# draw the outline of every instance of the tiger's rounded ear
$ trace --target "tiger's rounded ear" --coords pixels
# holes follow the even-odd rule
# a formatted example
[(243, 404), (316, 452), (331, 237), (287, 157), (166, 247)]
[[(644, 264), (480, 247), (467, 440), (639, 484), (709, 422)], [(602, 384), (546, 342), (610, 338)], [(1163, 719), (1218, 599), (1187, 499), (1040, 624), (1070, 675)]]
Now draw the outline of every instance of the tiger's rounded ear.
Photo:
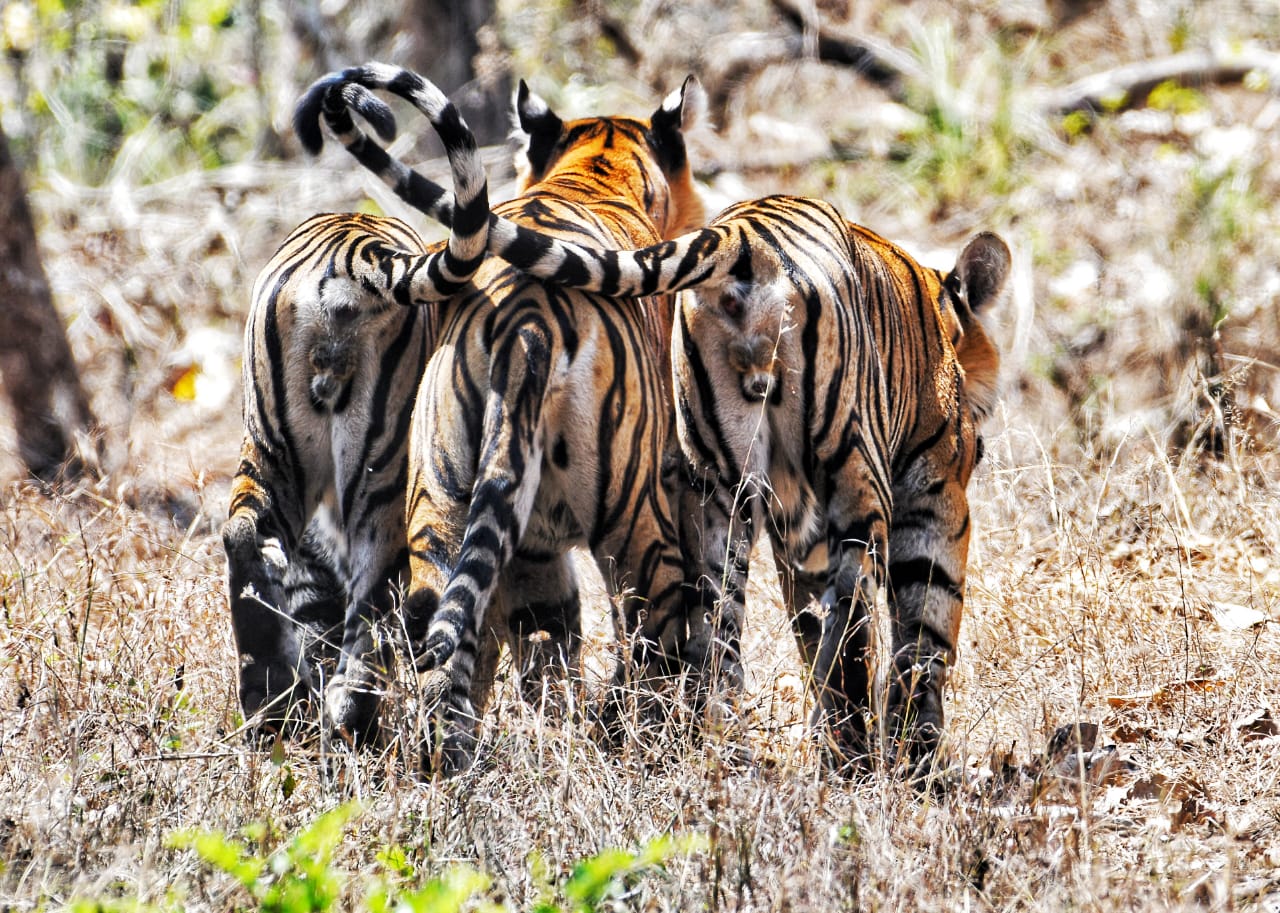
[(996, 233), (982, 232), (969, 241), (960, 255), (953, 271), (948, 277), (948, 285), (954, 287), (957, 283), (962, 292), (965, 302), (975, 314), (995, 301), (1003, 290), (1011, 270), (1011, 253), (1006, 243)]
[(651, 124), (655, 130), (674, 132), (687, 131), (705, 118), (708, 105), (707, 97), (705, 91), (695, 76), (688, 75), (680, 88), (668, 94), (657, 111), (652, 115)]

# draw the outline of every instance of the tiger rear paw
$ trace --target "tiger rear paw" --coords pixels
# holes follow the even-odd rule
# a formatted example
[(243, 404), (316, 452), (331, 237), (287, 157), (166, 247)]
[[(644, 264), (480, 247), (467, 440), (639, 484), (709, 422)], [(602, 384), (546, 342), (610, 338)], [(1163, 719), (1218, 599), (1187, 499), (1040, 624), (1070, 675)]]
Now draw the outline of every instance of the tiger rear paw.
[(327, 724), (333, 731), (349, 738), (358, 744), (368, 743), (376, 737), (378, 730), (378, 716), (382, 695), (376, 685), (355, 681), (344, 675), (337, 675), (326, 688), (324, 695), (324, 711)]
[(464, 772), (474, 765), (478, 740), (475, 734), (468, 727), (456, 722), (449, 722), (442, 725), (441, 730), (437, 735), (425, 741), (422, 747), (421, 770), (424, 777), (428, 777), (438, 772), (443, 778), (451, 778)]
[(419, 672), (426, 672), (438, 669), (444, 665), (456, 652), (458, 644), (458, 638), (450, 631), (437, 629), (429, 632), (426, 637), (414, 651), (413, 656), (414, 665)]
[(468, 701), (464, 706), (450, 706), (452, 680), (448, 673), (438, 669), (421, 676), (419, 685), (422, 704), (428, 713), (426, 720), (427, 734), (421, 745), (420, 771), (425, 779), (437, 773), (446, 778), (455, 776), (469, 769), (475, 761), (478, 723)]
[(917, 661), (908, 656), (895, 661), (887, 701), (891, 760), (896, 765), (902, 765), (910, 778), (919, 781), (927, 777), (933, 768), (943, 731), (944, 713), (942, 689), (945, 677), (945, 665), (939, 657)]

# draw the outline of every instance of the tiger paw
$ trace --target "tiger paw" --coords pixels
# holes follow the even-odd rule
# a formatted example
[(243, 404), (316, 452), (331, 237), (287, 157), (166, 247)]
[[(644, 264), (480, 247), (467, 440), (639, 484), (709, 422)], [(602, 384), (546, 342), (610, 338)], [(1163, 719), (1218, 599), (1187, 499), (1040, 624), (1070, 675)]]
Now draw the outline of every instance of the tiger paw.
[(279, 539), (274, 537), (270, 537), (263, 540), (260, 552), (267, 579), (273, 584), (278, 586), (282, 583), (288, 568), (288, 560)]
[(450, 778), (468, 770), (475, 761), (477, 738), (470, 728), (455, 721), (443, 721), (437, 728), (436, 735), (422, 743), (421, 771), (425, 778), (437, 772), (443, 777)]
[(912, 780), (919, 780), (927, 776), (931, 769), (942, 737), (944, 718), (942, 689), (946, 669), (943, 662), (937, 658), (914, 662), (908, 657), (901, 657), (896, 661), (888, 696), (889, 729), (892, 761), (903, 766)]
[(430, 671), (444, 665), (452, 656), (457, 648), (457, 638), (449, 631), (436, 630), (430, 632), (419, 647), (415, 650), (413, 658), (416, 669), (420, 672)]
[(381, 699), (381, 693), (372, 686), (356, 682), (340, 674), (334, 678), (325, 690), (324, 699), (325, 718), (332, 730), (351, 739), (358, 744), (367, 743), (375, 737), (377, 732), (377, 715)]

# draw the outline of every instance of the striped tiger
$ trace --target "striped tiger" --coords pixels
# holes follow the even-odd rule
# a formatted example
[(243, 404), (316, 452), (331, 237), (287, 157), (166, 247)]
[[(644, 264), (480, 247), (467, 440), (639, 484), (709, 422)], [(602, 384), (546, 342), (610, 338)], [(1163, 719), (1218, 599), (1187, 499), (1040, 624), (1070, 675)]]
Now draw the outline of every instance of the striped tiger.
[[(230, 608), (239, 663), (239, 699), (246, 718), (256, 729), (277, 730), (302, 722), (317, 693), (318, 673), (301, 636), (309, 606), (327, 617), (335, 586), (342, 586), (341, 647), (325, 707), (331, 723), (358, 739), (372, 734), (378, 702), (376, 671), (390, 660), (386, 650), (376, 645), (371, 622), (387, 614), (409, 575), (404, 523), (408, 428), (417, 385), (438, 332), (438, 313), (407, 305), (441, 301), (463, 289), (484, 258), (489, 208), (486, 178), (474, 138), (452, 105), (429, 83), (406, 80), (397, 86), (427, 113), (448, 151), (457, 198), (448, 200), (452, 231), (446, 246), (429, 252), (413, 229), (395, 219), (353, 214), (324, 214), (307, 219), (290, 234), (256, 279), (244, 342), (244, 439), (222, 535), (228, 562)], [(395, 134), (389, 109), (365, 107), (369, 94), (356, 92), (347, 99), (386, 138)], [(323, 509), (331, 516), (337, 535), (326, 536), (315, 518)], [(304, 124), (300, 134), (308, 148), (318, 149), (319, 131)], [(332, 85), (322, 80), (309, 91), (323, 98)]]
[(800, 652), (812, 669), (816, 724), (836, 765), (867, 763), (871, 749), (867, 725), (872, 695), (872, 630), (877, 591), (885, 587), (890, 613), (892, 664), (888, 670), (887, 721), (894, 756), (916, 774), (928, 770), (943, 731), (942, 687), (955, 650), (962, 612), (970, 523), (966, 487), (982, 448), (977, 426), (994, 405), (1000, 357), (978, 317), (999, 299), (1011, 265), (1009, 249), (997, 235), (982, 232), (968, 242), (950, 273), (921, 267), (905, 251), (818, 201), (780, 195), (731, 206), (701, 231), (635, 252), (588, 251), (542, 240), (538, 255), (527, 241), (499, 246), (510, 233), (491, 235), (490, 245), (536, 275), (620, 296), (693, 289), (680, 297), (673, 341), (679, 439), (694, 492), (685, 511), (686, 546), (704, 562), (698, 580), (701, 603), (688, 649), (692, 659), (721, 665), (729, 687), (740, 684), (740, 635), (749, 558), (761, 522), (768, 532)]
[[(618, 679), (662, 671), (679, 661), (687, 632), (679, 533), (662, 472), (673, 441), (669, 369), (672, 299), (612, 300), (541, 283), (495, 259), (480, 268), (469, 291), (443, 305), (441, 339), (422, 380), (409, 438), (408, 534), (411, 572), (404, 613), (426, 632), (415, 646), (417, 668), (446, 673), (448, 683), (438, 709), (439, 735), (424, 751), (424, 764), (453, 772), (467, 765), (474, 754), (476, 726), (491, 685), (502, 630), (508, 630), (517, 668), (529, 676), (576, 668), (581, 641), (578, 585), (568, 549), (579, 542), (589, 547), (617, 604)], [(692, 76), (647, 119), (595, 117), (564, 121), (521, 81), (515, 111), (523, 147), (518, 160), (520, 196), (495, 208), (498, 219), (599, 249), (648, 245), (701, 224), (704, 213), (692, 183), (682, 131), (698, 117), (706, 101)], [(447, 194), (387, 155), (354, 124), (346, 107), (372, 81), (355, 69), (320, 98), (303, 99), (296, 120), (325, 122), (349, 150), (416, 206), (457, 225)], [(536, 631), (551, 634), (550, 643), (530, 642)]]
[(872, 627), (878, 589), (886, 589), (892, 638), (886, 709), (893, 756), (915, 773), (925, 772), (934, 757), (943, 729), (942, 687), (955, 651), (962, 612), (970, 523), (966, 487), (982, 450), (978, 426), (994, 405), (1000, 356), (979, 319), (1000, 297), (1010, 269), (1010, 252), (999, 236), (983, 232), (969, 241), (949, 273), (922, 267), (900, 247), (843, 218), (829, 203), (776, 195), (731, 206), (700, 231), (636, 252), (592, 251), (491, 224), (490, 248), (538, 276), (620, 297), (692, 289), (679, 297), (673, 340), (678, 435), (694, 494), (685, 511), (686, 546), (703, 561), (698, 583), (703, 611), (694, 614), (688, 650), (691, 659), (719, 664), (730, 687), (740, 685), (740, 633), (750, 554), (761, 522), (769, 534), (799, 649), (812, 671), (816, 727), (837, 765), (868, 763), (871, 749), (867, 721), (872, 704)]

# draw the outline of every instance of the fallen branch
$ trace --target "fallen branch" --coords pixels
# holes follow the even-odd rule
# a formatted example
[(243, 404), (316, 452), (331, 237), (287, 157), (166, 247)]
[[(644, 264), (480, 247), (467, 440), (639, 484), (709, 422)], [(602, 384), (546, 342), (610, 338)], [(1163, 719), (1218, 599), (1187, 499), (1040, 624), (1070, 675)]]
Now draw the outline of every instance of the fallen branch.
[(1280, 79), (1280, 54), (1256, 48), (1245, 48), (1233, 51), (1188, 51), (1163, 58), (1124, 65), (1088, 76), (1058, 90), (1045, 91), (1041, 107), (1046, 114), (1061, 116), (1076, 112), (1095, 115), (1102, 112), (1114, 112), (1142, 106), (1155, 87), (1167, 82), (1174, 82), (1187, 87), (1240, 82), (1252, 71), (1266, 72), (1273, 85)]
[(906, 101), (906, 83), (919, 76), (919, 69), (910, 55), (877, 40), (843, 34), (808, 16), (808, 11), (790, 0), (773, 0), (774, 6), (795, 31), (783, 33), (743, 33), (727, 36), (708, 65), (705, 81), (712, 110), (718, 112), (723, 110), (734, 87), (748, 76), (774, 64), (809, 59), (850, 67), (871, 83), (884, 90), (891, 99), (900, 103)]
[(788, 0), (773, 0), (773, 5), (784, 18), (803, 34), (814, 36), (817, 60), (853, 67), (861, 75), (887, 92), (894, 101), (905, 101), (905, 82), (919, 77), (919, 68), (911, 56), (881, 41), (842, 33), (825, 25), (811, 14), (817, 12), (811, 5)]

